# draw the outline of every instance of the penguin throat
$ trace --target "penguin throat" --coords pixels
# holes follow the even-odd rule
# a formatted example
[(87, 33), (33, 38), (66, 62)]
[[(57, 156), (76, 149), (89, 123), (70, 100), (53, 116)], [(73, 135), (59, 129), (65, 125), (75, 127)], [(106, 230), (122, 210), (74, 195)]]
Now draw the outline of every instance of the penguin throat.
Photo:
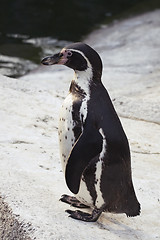
[(88, 95), (90, 92), (90, 87), (93, 75), (92, 70), (92, 68), (88, 67), (87, 70), (83, 71), (77, 71), (76, 69), (75, 74), (73, 80), (75, 82), (75, 86), (76, 85), (82, 90), (85, 95)]

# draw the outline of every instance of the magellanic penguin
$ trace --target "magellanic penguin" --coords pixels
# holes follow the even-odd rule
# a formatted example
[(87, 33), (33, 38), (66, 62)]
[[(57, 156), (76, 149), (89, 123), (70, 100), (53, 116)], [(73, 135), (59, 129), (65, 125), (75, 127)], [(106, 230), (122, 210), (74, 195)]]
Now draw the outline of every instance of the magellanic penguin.
[(117, 213), (124, 213), (128, 216), (136, 216), (140, 214), (140, 205), (136, 197), (132, 181), (130, 151), (128, 141), (119, 119), (116, 113), (107, 91), (101, 82), (102, 68), (102, 62), (100, 57), (96, 51), (86, 44), (82, 43), (74, 43), (64, 48), (58, 53), (52, 56), (47, 57), (42, 60), (42, 64), (46, 65), (59, 64), (65, 65), (74, 70), (75, 74), (70, 86), (69, 93), (64, 102), (61, 111), (59, 123), (59, 139), (61, 160), (67, 186), (75, 196), (62, 195), (60, 200), (70, 204), (75, 207), (83, 208), (88, 207), (92, 208), (91, 214), (76, 210), (77, 211), (66, 210), (72, 218), (90, 222), (97, 220), (103, 211)]

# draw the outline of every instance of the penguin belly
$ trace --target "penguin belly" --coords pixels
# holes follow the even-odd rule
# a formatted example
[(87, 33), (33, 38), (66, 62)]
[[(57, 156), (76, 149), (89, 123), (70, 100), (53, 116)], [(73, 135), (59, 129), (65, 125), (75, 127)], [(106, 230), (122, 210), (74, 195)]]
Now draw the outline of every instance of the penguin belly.
[(72, 117), (72, 106), (73, 102), (72, 98), (72, 94), (69, 94), (64, 101), (60, 112), (59, 123), (58, 133), (59, 135), (59, 141), (60, 155), (62, 167), (63, 172), (65, 173), (66, 164), (67, 164), (68, 157), (74, 144), (75, 140), (74, 131), (73, 133), (74, 123)]
[[(60, 155), (63, 173), (65, 174), (65, 171), (68, 158), (74, 145), (76, 141), (76, 140), (73, 129), (75, 128), (76, 124), (73, 120), (73, 113), (72, 115), (73, 107), (73, 97), (71, 93), (66, 97), (66, 98), (63, 103), (60, 113), (59, 120), (59, 129), (58, 127), (59, 143)], [(84, 204), (88, 205), (93, 206), (93, 200), (87, 187), (86, 183), (85, 183), (83, 175), (82, 174), (82, 179), (81, 179), (79, 191), (75, 196), (78, 200)], [(84, 103), (88, 104), (86, 100), (84, 100), (80, 111), (79, 114), (82, 114), (83, 108), (84, 110)]]

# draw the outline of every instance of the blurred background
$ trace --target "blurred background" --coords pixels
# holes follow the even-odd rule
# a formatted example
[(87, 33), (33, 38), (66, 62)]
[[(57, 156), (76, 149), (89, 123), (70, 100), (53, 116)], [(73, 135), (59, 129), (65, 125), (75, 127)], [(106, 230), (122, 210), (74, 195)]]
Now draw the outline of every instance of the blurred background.
[(40, 65), (40, 59), (44, 56), (49, 55), (56, 51), (63, 46), (76, 41), (83, 41), (86, 35), (95, 29), (105, 24), (141, 13), (160, 8), (160, 0), (45, 0), (0, 0), (0, 73), (7, 76), (18, 77), (23, 75), (36, 68)]

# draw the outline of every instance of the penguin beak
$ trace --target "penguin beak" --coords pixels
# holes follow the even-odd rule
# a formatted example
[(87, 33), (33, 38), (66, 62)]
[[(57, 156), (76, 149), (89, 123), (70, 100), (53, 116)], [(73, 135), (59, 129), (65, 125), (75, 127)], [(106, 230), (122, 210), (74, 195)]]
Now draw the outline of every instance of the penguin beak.
[(68, 60), (69, 59), (65, 57), (67, 56), (62, 55), (64, 54), (60, 52), (61, 53), (54, 54), (56, 55), (45, 57), (46, 58), (42, 59), (41, 64), (46, 65), (63, 64), (62, 65), (66, 63)]

